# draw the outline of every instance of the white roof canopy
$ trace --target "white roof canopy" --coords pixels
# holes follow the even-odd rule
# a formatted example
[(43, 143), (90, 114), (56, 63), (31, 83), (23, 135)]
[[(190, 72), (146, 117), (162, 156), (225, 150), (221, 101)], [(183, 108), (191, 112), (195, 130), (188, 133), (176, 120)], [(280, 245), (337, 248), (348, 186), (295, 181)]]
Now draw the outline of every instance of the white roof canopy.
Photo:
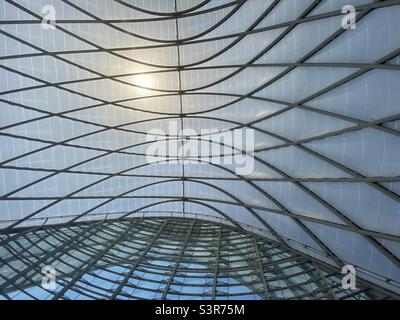
[[(201, 216), (210, 219), (219, 219), (257, 232), (340, 268), (348, 263), (358, 266), (367, 280), (386, 279), (391, 290), (400, 288), (400, 92), (400, 1), (343, 0), (254, 0), (240, 1), (218, 0), (96, 0), (3, 0), (0, 9), (1, 30), (0, 161), (0, 232), (11, 232), (17, 228), (144, 215)], [(212, 134), (203, 134), (209, 129), (227, 132), (234, 129), (253, 129), (255, 151), (246, 155), (252, 158), (253, 170), (248, 174), (238, 174), (231, 156), (242, 152), (228, 143), (217, 143), (217, 153), (183, 156), (174, 144), (215, 146)], [(147, 141), (151, 130), (166, 132), (168, 152), (149, 162), (149, 148), (159, 136)], [(355, 29), (343, 27), (342, 6), (353, 5), (357, 13)], [(53, 14), (57, 23), (43, 26), (41, 17)], [(168, 130), (175, 124), (177, 134)]]

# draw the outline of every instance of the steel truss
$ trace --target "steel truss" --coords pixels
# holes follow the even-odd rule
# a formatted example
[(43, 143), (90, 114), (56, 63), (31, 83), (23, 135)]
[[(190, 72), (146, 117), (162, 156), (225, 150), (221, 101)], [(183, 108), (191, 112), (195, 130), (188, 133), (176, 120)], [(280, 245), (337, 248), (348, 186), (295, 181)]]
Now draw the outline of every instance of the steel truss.
[[(69, 226), (50, 226), (20, 234), (15, 238), (7, 234), (1, 236), (4, 243), (1, 247), (0, 299), (147, 299), (247, 299), (325, 299), (333, 297), (337, 299), (395, 299), (396, 295), (386, 290), (372, 286), (361, 280), (357, 283), (357, 290), (344, 290), (341, 286), (341, 270), (331, 270), (313, 260), (261, 237), (229, 225), (201, 220), (170, 218), (146, 218), (108, 221), (95, 224), (80, 223)], [(57, 288), (53, 291), (41, 287), (43, 265), (55, 266)]]

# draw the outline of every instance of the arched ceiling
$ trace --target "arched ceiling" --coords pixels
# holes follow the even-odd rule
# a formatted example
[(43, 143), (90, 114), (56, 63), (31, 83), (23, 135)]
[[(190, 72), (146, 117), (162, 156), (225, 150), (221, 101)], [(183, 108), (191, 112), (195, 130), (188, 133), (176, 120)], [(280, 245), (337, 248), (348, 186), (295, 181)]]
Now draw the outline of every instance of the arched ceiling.
[[(400, 1), (343, 0), (205, 0), (136, 0), (69, 1), (65, 0), (2, 0), (0, 13), (1, 61), (0, 132), (1, 154), (0, 232), (11, 232), (19, 228), (146, 215), (204, 216), (255, 231), (273, 240), (340, 268), (347, 263), (357, 265), (367, 280), (383, 282), (394, 291), (400, 289), (400, 90), (400, 37)], [(146, 156), (150, 144), (145, 135), (152, 129), (167, 129), (171, 123), (184, 130), (216, 129), (224, 131), (240, 128), (253, 129), (255, 136), (254, 169), (250, 175), (237, 174), (233, 165), (206, 160), (229, 158), (230, 145), (221, 145), (223, 154), (183, 158), (179, 153), (169, 154), (150, 164)], [(343, 29), (341, 8), (348, 3), (356, 8), (356, 29)], [(45, 5), (54, 6), (56, 17), (55, 28), (43, 28), (42, 18)], [(210, 136), (198, 135), (189, 140), (212, 144)], [(170, 134), (168, 141), (181, 141), (182, 137)]]

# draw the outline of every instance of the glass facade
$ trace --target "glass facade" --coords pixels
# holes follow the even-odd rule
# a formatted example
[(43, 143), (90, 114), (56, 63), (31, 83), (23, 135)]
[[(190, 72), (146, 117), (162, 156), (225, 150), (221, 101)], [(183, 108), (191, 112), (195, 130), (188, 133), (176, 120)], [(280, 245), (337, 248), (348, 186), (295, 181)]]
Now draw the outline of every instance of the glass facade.
[[(31, 261), (44, 258), (48, 249), (60, 265), (60, 298), (98, 297), (115, 298), (133, 297), (157, 298), (208, 297), (215, 298), (325, 298), (327, 293), (324, 286), (331, 287), (336, 297), (347, 296), (336, 285), (341, 282), (333, 276), (317, 284), (315, 271), (306, 271), (314, 263), (339, 273), (345, 265), (355, 266), (358, 281), (387, 291), (386, 296), (400, 295), (400, 39), (400, 0), (68, 0), (0, 0), (0, 231), (2, 250), (0, 267), (7, 270), (2, 276), (1, 297), (49, 297), (32, 284), (39, 275), (37, 268), (27, 271), (34, 279), (19, 273)], [(199, 217), (213, 223), (243, 230), (243, 248), (251, 233), (262, 238), (256, 246), (248, 244), (248, 257), (233, 245), (231, 254), (239, 260), (224, 261), (225, 248), (216, 257), (214, 225), (210, 241), (199, 239), (198, 248), (191, 244), (199, 232), (189, 233), (190, 221)], [(145, 242), (146, 231), (152, 236), (163, 217), (187, 219), (176, 224), (176, 239), (170, 238), (171, 250), (179, 251), (187, 233), (190, 240), (180, 256), (190, 271), (194, 265), (208, 270), (186, 280), (182, 261), (167, 261), (162, 251), (153, 262), (147, 260), (161, 244)], [(115, 289), (128, 268), (122, 263), (140, 243), (151, 248), (139, 265), (148, 262), (151, 269), (128, 279)], [(307, 263), (288, 272), (299, 273), (292, 285), (284, 276), (285, 265), (273, 263), (270, 258), (287, 256), (291, 262), (301, 264), (292, 251), (309, 258)], [(124, 250), (115, 237), (127, 227), (128, 220), (139, 218), (137, 239)], [(98, 227), (101, 222), (104, 230), (95, 232), (97, 238), (78, 236), (72, 244), (89, 243), (75, 254), (66, 242), (88, 226)], [(108, 242), (111, 265), (93, 255)], [(366, 291), (349, 296), (355, 298), (386, 297)], [(215, 271), (219, 280), (214, 284), (207, 267)], [(89, 283), (106, 285), (99, 294)], [(74, 254), (75, 258), (63, 262), (56, 257)], [(104, 267), (110, 279), (94, 274)], [(90, 268), (81, 274), (78, 269), (88, 261)], [(223, 244), (234, 239), (223, 233)], [(66, 243), (67, 251), (59, 250), (58, 243)], [(53, 235), (46, 234), (52, 227), (57, 233)], [(270, 272), (269, 263), (278, 269)], [(241, 266), (250, 272), (241, 274)], [(180, 268), (168, 270), (175, 263)], [(188, 280), (197, 285), (186, 286)]]
[[(341, 285), (342, 275), (338, 271), (328, 270), (317, 262), (249, 232), (218, 223), (192, 219), (164, 218), (137, 218), (71, 226), (67, 227), (49, 227), (37, 230), (24, 230), (19, 233), (0, 237), (2, 245), (0, 249), (2, 266), (0, 270), (0, 298), (5, 299), (195, 299), (251, 300), (272, 299), (389, 299), (394, 297), (382, 291), (374, 290), (366, 284), (360, 284), (356, 290), (344, 290)], [(43, 265), (55, 267), (55, 290), (47, 290), (41, 286), (44, 273)]]

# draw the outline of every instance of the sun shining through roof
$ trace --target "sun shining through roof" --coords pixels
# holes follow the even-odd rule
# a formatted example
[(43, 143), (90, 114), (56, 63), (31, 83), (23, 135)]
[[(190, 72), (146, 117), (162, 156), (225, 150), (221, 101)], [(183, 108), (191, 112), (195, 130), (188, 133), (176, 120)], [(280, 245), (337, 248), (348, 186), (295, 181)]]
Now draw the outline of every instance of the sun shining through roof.
[(154, 84), (154, 79), (155, 75), (149, 74), (141, 74), (133, 77), (132, 83), (141, 87), (147, 88), (151, 88)]

